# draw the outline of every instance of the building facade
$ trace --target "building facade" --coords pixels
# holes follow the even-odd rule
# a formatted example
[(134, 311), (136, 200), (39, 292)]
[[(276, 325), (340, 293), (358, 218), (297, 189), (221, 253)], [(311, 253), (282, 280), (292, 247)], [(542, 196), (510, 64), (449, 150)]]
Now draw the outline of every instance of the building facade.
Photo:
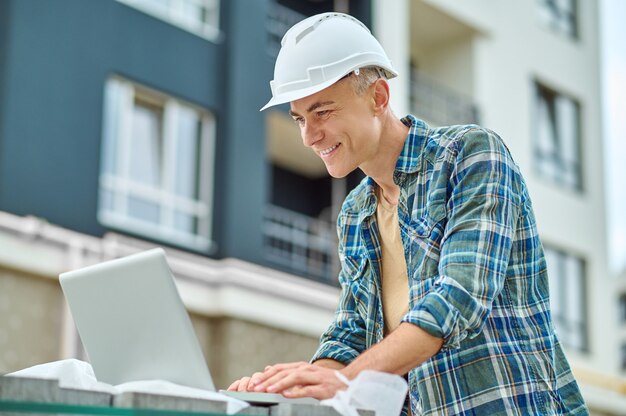
[(558, 332), (588, 402), (594, 414), (623, 414), (626, 407), (624, 311), (625, 299), (607, 268), (599, 62), (598, 9), (597, 2), (532, 0), (499, 2), (438, 0), (168, 0), (57, 1), (7, 0), (0, 3), (0, 374), (42, 362), (84, 354), (57, 282), (58, 273), (159, 245), (164, 246), (218, 388), (271, 362), (308, 359), (332, 316), (338, 295), (334, 219), (345, 195), (361, 178), (358, 172), (343, 180), (329, 179), (322, 162), (304, 147), (284, 105), (260, 114), (259, 109), (271, 95), (268, 86), (281, 37), (292, 24), (311, 14), (333, 10), (351, 13), (371, 27), (402, 76), (390, 81), (394, 111), (399, 115), (413, 113), (433, 125), (479, 123), (500, 133), (527, 179), (550, 269), (552, 309)]
[(504, 2), (429, 0), (399, 0), (393, 2), (395, 9), (382, 1), (375, 2), (373, 25), (385, 48), (397, 54), (390, 59), (400, 63), (402, 73), (411, 73), (411, 78), (391, 87), (397, 98), (396, 106), (418, 115), (434, 125), (476, 121), (500, 134), (510, 149), (528, 183), (549, 268), (552, 312), (559, 335), (590, 408), (598, 414), (624, 414), (626, 407), (623, 323), (619, 324), (617, 279), (608, 270), (604, 170), (604, 160), (600, 72), (599, 7), (598, 2), (532, 0), (517, 2)]

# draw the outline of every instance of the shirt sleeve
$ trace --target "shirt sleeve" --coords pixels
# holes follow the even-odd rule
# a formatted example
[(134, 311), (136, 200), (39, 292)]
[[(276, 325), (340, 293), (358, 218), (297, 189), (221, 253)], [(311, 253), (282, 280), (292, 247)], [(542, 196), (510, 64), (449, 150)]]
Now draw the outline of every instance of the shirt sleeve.
[(515, 192), (521, 179), (506, 147), (498, 136), (485, 130), (475, 129), (466, 133), (462, 139), (452, 144), (448, 181), (447, 220), (441, 242), (438, 272), (429, 291), (404, 317), (403, 321), (419, 326), (432, 335), (444, 339), (442, 350), (458, 348), (462, 340), (479, 334), (485, 323), (495, 298), (503, 288), (515, 227), (519, 213), (519, 194)]
[[(339, 254), (342, 266), (339, 276), (339, 281), (342, 287), (339, 302), (335, 314), (335, 318), (328, 328), (322, 335), (318, 349), (312, 358), (311, 362), (325, 358), (334, 360), (347, 365), (366, 349), (366, 332), (364, 320), (358, 312), (357, 303), (364, 301), (359, 297), (364, 294), (355, 293), (352, 286), (359, 283), (354, 275), (355, 270), (348, 267), (345, 260), (343, 239), (339, 230)], [(338, 223), (342, 222), (340, 217)]]

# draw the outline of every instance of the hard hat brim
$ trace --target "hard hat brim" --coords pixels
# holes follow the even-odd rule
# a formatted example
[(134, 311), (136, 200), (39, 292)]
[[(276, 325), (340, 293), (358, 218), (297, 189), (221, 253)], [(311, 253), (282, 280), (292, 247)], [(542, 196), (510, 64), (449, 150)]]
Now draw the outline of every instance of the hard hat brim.
[(327, 88), (334, 84), (346, 74), (343, 74), (316, 85), (306, 88), (280, 94), (271, 98), (259, 111), (262, 111), (270, 107), (286, 103), (310, 96)]
[[(326, 89), (334, 84), (349, 73), (358, 68), (355, 68), (347, 73), (339, 75), (319, 84), (306, 88), (288, 92), (272, 97), (259, 111), (263, 111), (271, 107), (304, 98)], [(397, 72), (389, 68), (381, 68), (384, 72), (386, 79), (391, 79), (397, 76)]]

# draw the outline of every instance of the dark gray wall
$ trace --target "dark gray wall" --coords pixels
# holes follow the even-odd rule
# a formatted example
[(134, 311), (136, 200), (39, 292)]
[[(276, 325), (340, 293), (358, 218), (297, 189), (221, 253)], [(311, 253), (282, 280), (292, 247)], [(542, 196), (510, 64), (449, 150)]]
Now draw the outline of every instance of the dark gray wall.
[(258, 262), (260, 250), (260, 219), (266, 196), (266, 170), (264, 154), (264, 120), (257, 110), (270, 93), (266, 83), (271, 77), (271, 62), (264, 54), (266, 0), (231, 0), (222, 2), (225, 37), (219, 44), (208, 41), (115, 1), (75, 0), (50, 1), (34, 0), (2, 0), (0, 4), (0, 196), (0, 209), (20, 215), (33, 215), (45, 218), (52, 223), (93, 235), (100, 235), (106, 230), (96, 220), (102, 120), (103, 91), (105, 80), (113, 73), (213, 110), (218, 120), (217, 147), (215, 225), (219, 256), (232, 256)]
[(263, 212), (268, 196), (268, 178), (269, 167), (266, 161), (265, 116), (259, 110), (271, 96), (269, 85), (273, 72), (273, 61), (267, 54), (266, 18), (269, 5), (268, 1), (228, 0), (220, 4), (227, 9), (227, 20), (223, 22), (228, 35), (226, 42), (227, 69), (225, 76), (226, 92), (223, 109), (227, 115), (224, 126), (227, 143), (222, 148), (217, 161), (218, 183), (215, 197), (221, 201), (221, 211), (216, 213), (216, 227), (221, 235), (219, 254), (226, 257), (237, 253), (237, 257), (262, 263), (262, 238), (261, 227)]
[(7, 84), (5, 76), (6, 70), (6, 57), (8, 53), (8, 49), (10, 28), (10, 10), (11, 2), (5, 1), (0, 3), (0, 208), (2, 205), (1, 201), (2, 195), (2, 178), (4, 175), (2, 168), (2, 160), (5, 153), (3, 149), (3, 142), (2, 138), (5, 127), (4, 121), (5, 117), (4, 110), (5, 93)]

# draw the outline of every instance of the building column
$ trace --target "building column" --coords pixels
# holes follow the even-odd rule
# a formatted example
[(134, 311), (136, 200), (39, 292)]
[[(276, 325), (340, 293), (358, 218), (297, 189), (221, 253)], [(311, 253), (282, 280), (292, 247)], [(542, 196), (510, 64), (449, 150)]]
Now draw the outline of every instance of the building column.
[(398, 117), (403, 117), (410, 112), (410, 51), (409, 0), (394, 0), (393, 2), (380, 0), (372, 0), (372, 23), (373, 33), (385, 50), (399, 76), (390, 81), (391, 99), (391, 107)]

